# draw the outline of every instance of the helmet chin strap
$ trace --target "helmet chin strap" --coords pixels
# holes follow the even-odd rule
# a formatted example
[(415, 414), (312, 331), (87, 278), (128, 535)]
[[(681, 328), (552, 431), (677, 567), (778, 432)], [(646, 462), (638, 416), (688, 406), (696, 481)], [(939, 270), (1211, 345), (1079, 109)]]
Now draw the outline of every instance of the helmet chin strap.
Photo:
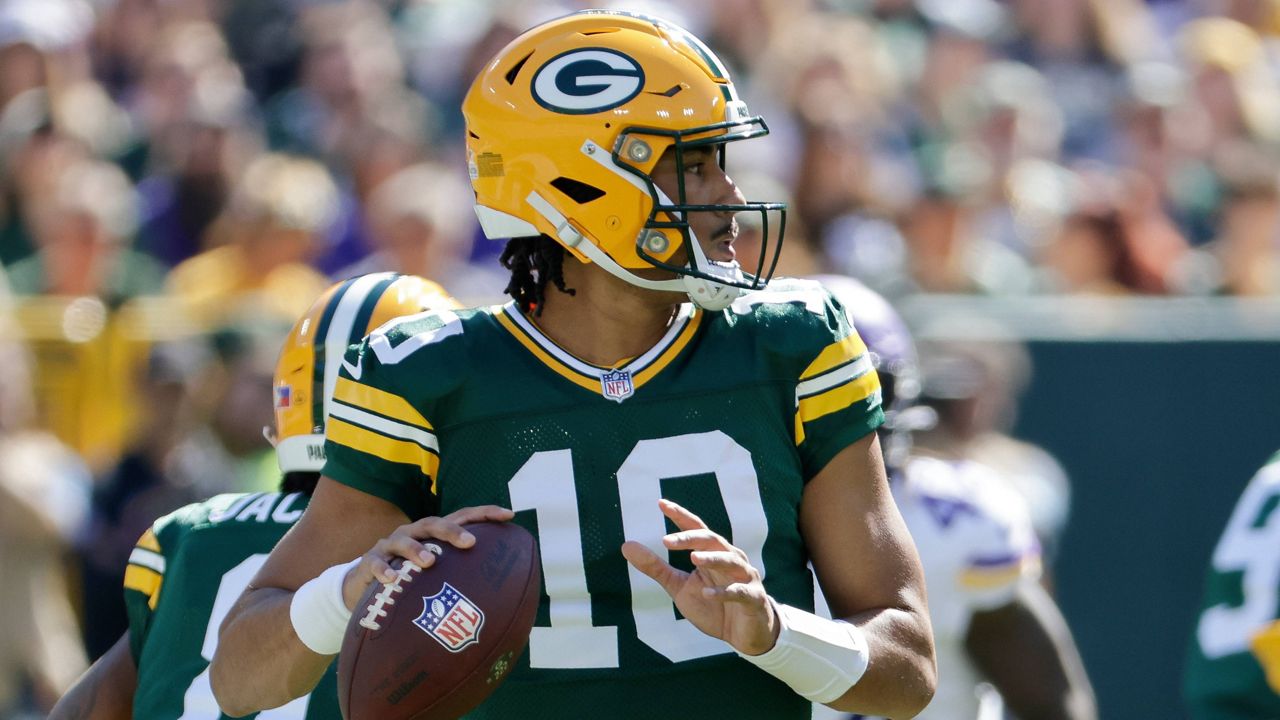
[[(742, 289), (707, 279), (686, 275), (666, 280), (655, 280), (642, 277), (623, 267), (593, 242), (583, 242), (584, 238), (562, 214), (536, 192), (530, 192), (525, 201), (555, 227), (558, 239), (566, 245), (577, 249), (607, 272), (633, 285), (647, 289), (684, 292), (694, 304), (709, 311), (723, 310), (742, 294)], [(709, 261), (690, 229), (690, 248), (696, 269), (714, 276), (721, 276), (730, 281), (741, 279), (742, 275), (738, 263), (714, 263)], [(664, 195), (661, 200), (670, 203)]]
[[(743, 290), (735, 286), (689, 275), (681, 275), (680, 278), (690, 299), (699, 306), (710, 311), (723, 310), (743, 294)], [(694, 258), (694, 267), (714, 277), (720, 277), (729, 282), (741, 282), (743, 278), (739, 264), (735, 261), (728, 263), (713, 262), (708, 260), (691, 228), (689, 231), (690, 245), (689, 249)]]

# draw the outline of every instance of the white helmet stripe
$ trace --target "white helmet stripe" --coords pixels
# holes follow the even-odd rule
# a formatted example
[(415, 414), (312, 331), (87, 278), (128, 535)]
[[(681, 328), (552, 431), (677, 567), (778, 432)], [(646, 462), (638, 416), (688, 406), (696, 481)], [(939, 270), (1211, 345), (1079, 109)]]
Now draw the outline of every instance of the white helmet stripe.
[(323, 389), (324, 417), (326, 424), (332, 405), (332, 398), (342, 360), (355, 328), (353, 327), (361, 307), (372, 290), (380, 283), (395, 276), (395, 273), (387, 272), (366, 275), (354, 280), (340, 299), (323, 341), (325, 349), (324, 384)]

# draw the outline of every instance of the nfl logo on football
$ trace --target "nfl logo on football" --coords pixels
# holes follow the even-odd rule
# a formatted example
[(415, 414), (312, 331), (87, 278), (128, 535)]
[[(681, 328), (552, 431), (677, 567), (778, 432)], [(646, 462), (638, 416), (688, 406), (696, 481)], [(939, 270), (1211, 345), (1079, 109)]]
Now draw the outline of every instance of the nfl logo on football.
[(634, 393), (634, 389), (631, 372), (623, 370), (613, 370), (601, 376), (602, 393), (604, 397), (620, 403)]
[(476, 642), (484, 621), (484, 613), (465, 596), (446, 582), (437, 594), (423, 597), (424, 608), (421, 614), (414, 620), (414, 624), (440, 643), (451, 652), (459, 652), (469, 645)]

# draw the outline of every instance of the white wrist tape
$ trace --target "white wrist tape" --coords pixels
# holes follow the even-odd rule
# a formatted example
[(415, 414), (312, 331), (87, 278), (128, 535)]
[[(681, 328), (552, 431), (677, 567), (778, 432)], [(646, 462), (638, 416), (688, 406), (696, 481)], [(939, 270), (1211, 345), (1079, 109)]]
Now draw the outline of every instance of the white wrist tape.
[(360, 562), (358, 558), (350, 562), (333, 566), (300, 587), (295, 593), (290, 605), (290, 620), (299, 639), (312, 651), (324, 655), (332, 655), (339, 652), (352, 611), (346, 607), (343, 596), (343, 585), (346, 574)]
[(774, 603), (774, 608), (781, 627), (775, 646), (766, 653), (754, 656), (737, 653), (743, 658), (788, 684), (798, 694), (813, 702), (828, 703), (839, 698), (863, 676), (869, 664), (869, 649), (864, 633), (857, 627), (845, 621), (827, 619), (791, 606)]

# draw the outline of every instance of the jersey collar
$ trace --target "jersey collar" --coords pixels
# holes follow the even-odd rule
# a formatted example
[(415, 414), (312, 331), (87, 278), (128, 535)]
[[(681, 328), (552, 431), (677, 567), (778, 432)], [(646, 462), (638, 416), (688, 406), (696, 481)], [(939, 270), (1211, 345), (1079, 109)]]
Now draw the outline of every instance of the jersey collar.
[(542, 363), (561, 376), (585, 389), (610, 395), (602, 389), (607, 374), (616, 378), (619, 373), (626, 375), (635, 389), (640, 388), (674, 360), (695, 335), (705, 313), (690, 303), (682, 303), (665, 335), (645, 353), (613, 368), (601, 367), (587, 363), (573, 356), (547, 337), (519, 311), (513, 302), (491, 308), (493, 315), (512, 336)]

